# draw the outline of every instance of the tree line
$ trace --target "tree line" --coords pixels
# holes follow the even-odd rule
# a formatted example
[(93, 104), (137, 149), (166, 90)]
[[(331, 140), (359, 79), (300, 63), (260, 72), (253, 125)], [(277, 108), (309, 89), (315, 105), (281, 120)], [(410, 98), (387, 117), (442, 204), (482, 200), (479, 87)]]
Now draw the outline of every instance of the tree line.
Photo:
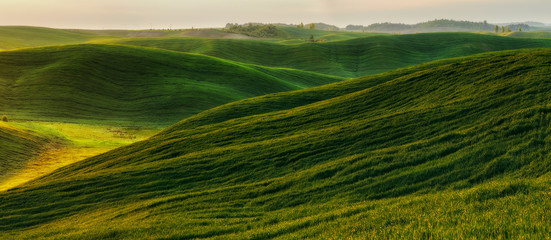
[(254, 37), (267, 38), (276, 37), (281, 35), (282, 33), (278, 30), (276, 26), (272, 24), (263, 25), (255, 24), (250, 23), (241, 25), (236, 23), (227, 23), (224, 29), (226, 32), (235, 33), (241, 34)]
[[(495, 31), (495, 25), (490, 24), (486, 21), (479, 22), (465, 21), (460, 21), (445, 19), (437, 19), (431, 21), (414, 24), (392, 23), (388, 22), (380, 23), (375, 23), (367, 26), (359, 25), (350, 25), (346, 26), (346, 30), (351, 31), (387, 32), (418, 31), (420, 32), (429, 31), (432, 29), (445, 28), (466, 31)], [(510, 30), (517, 29), (528, 30), (529, 26), (525, 24), (511, 24), (503, 27), (506, 29), (508, 26)]]

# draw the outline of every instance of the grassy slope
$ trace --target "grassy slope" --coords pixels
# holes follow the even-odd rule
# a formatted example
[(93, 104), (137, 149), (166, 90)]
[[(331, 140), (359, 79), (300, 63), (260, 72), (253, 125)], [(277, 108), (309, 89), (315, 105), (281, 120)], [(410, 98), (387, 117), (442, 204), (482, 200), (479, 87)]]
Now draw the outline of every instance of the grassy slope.
[[(215, 114), (225, 106), (189, 118), (149, 139), (72, 165), (0, 196), (0, 231), (8, 236), (33, 238), (42, 237), (132, 238), (148, 236), (155, 238), (204, 238), (211, 237), (261, 239), (273, 238), (366, 237), (415, 238), (442, 237), (451, 238), (544, 237), (550, 230), (549, 221), (550, 157), (551, 141), (548, 137), (551, 121), (550, 95), (551, 51), (533, 50), (485, 54), (472, 57), (438, 62), (389, 73), (296, 92), (261, 97), (234, 104), (237, 114)], [(275, 103), (293, 103), (266, 109), (260, 106)]]
[(19, 48), (52, 45), (68, 44), (83, 43), (91, 40), (100, 38), (100, 36), (96, 36), (89, 34), (75, 32), (66, 30), (48, 28), (21, 26), (0, 26), (0, 50), (16, 49)]
[(251, 63), (265, 66), (286, 67), (346, 77), (355, 77), (385, 72), (403, 67), (446, 58), (465, 56), (484, 52), (525, 48), (551, 47), (551, 41), (543, 39), (524, 39), (469, 33), (431, 33), (429, 34), (392, 35), (377, 36), (324, 43), (282, 44), (264, 41), (188, 38), (162, 38), (122, 39), (114, 41), (118, 43), (159, 48), (187, 52), (199, 53), (245, 63)]
[(13, 170), (21, 168), (23, 165), (46, 149), (62, 142), (62, 140), (54, 136), (47, 134), (29, 130), (10, 123), (0, 122), (0, 181), (7, 177)]
[(383, 35), (387, 35), (382, 33), (361, 33), (357, 32), (335, 31), (328, 31), (320, 30), (312, 29), (314, 30), (308, 29), (301, 29), (294, 27), (279, 27), (279, 31), (280, 30), (285, 33), (287, 39), (291, 40), (282, 42), (292, 42), (292, 39), (303, 40), (301, 41), (308, 40), (312, 35), (316, 40), (324, 39), (327, 41), (336, 41), (345, 40), (370, 36)]
[(512, 37), (525, 38), (543, 38), (547, 39), (551, 38), (551, 32), (513, 32), (508, 34), (508, 36)]
[(43, 122), (32, 121), (18, 122), (12, 121), (8, 124), (0, 122), (0, 191), (4, 191), (49, 173), (59, 168), (87, 158), (101, 154), (113, 149), (143, 140), (158, 132), (161, 129), (139, 127), (103, 125), (92, 125), (79, 123)]
[(164, 50), (122, 46), (84, 44), (55, 47), (39, 48), (0, 52), (0, 108), (13, 119), (48, 120), (74, 120), (91, 122), (101, 120), (167, 125), (204, 110), (232, 101), (270, 93), (301, 89), (342, 80), (341, 78), (295, 70), (270, 68), (241, 64), (202, 55), (173, 52)]

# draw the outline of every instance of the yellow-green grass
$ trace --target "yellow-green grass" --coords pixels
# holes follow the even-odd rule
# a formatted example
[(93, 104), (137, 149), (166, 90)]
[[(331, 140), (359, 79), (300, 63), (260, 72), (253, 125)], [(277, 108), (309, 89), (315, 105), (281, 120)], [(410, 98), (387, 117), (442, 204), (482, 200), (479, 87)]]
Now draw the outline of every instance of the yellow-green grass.
[(300, 41), (309, 41), (311, 36), (313, 36), (315, 40), (332, 41), (336, 41), (347, 40), (357, 38), (361, 38), (370, 36), (389, 35), (384, 33), (366, 33), (360, 32), (338, 31), (329, 31), (313, 29), (301, 29), (294, 27), (278, 27), (279, 30), (283, 32), (283, 40), (279, 40), (279, 42), (284, 43), (292, 43)]
[(239, 63), (202, 55), (139, 47), (116, 45), (82, 44), (4, 51), (0, 52), (0, 108), (13, 119), (24, 120), (68, 121), (82, 123), (128, 123), (147, 126), (152, 125), (167, 126), (187, 117), (207, 109), (230, 102), (264, 94), (301, 89), (339, 81), (344, 78), (290, 69), (264, 67)]
[(59, 29), (45, 28), (41, 27), (19, 26), (0, 26), (0, 50), (5, 50), (21, 48), (53, 45), (68, 44), (83, 43), (92, 40), (97, 40), (105, 37)]
[(48, 148), (62, 143), (63, 139), (59, 137), (48, 133), (44, 134), (27, 129), (21, 128), (10, 122), (0, 122), (0, 181), (4, 180), (14, 169), (19, 169), (29, 160), (39, 155), (43, 151)]
[(119, 39), (107, 42), (122, 44), (150, 47), (170, 50), (203, 54), (239, 62), (267, 66), (292, 68), (350, 78), (385, 72), (431, 61), (486, 52), (515, 49), (551, 47), (551, 40), (545, 39), (529, 39), (471, 33), (428, 33), (424, 34), (390, 35), (382, 35), (323, 43), (282, 44), (277, 42), (228, 39), (180, 38), (143, 38)]
[(0, 150), (2, 171), (0, 177), (0, 191), (4, 191), (36, 178), (50, 173), (59, 168), (79, 161), (137, 141), (143, 140), (160, 130), (156, 128), (146, 128), (138, 126), (120, 126), (51, 122), (20, 122), (0, 123), (1, 134), (12, 134), (11, 138), (1, 137), (0, 142)]
[(527, 50), (491, 53), (430, 63), (396, 71), (299, 91), (269, 95), (222, 106), (188, 118), (150, 138), (65, 167), (0, 195), (0, 237), (23, 239), (106, 239), (189, 239), (204, 238), (227, 239), (290, 239), (373, 238), (377, 239), (430, 238), (545, 238), (550, 230), (550, 201), (551, 107), (548, 103), (551, 98), (551, 50)]
[(506, 34), (511, 37), (526, 38), (540, 38), (547, 39), (551, 38), (551, 32), (513, 32)]
[[(30, 47), (34, 47), (83, 43), (91, 41), (99, 41), (124, 37), (125, 38), (160, 37), (164, 38), (173, 37), (187, 37), (191, 36), (211, 38), (234, 38), (255, 39), (242, 35), (227, 33), (219, 29), (203, 29), (153, 30), (97, 30), (75, 29), (59, 29), (29, 26), (0, 26), (0, 50), (6, 50)], [(285, 28), (280, 28), (283, 33), (283, 39), (275, 39), (270, 41), (303, 41), (309, 38), (312, 33), (317, 38), (323, 38), (328, 41), (349, 39), (357, 37), (367, 36), (376, 34), (367, 34), (343, 32), (332, 32), (316, 30)]]

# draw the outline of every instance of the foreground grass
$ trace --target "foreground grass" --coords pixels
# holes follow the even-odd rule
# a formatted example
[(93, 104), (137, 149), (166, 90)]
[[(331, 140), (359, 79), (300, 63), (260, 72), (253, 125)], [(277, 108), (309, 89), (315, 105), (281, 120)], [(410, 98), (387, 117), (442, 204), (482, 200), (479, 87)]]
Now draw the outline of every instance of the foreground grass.
[(528, 50), (492, 53), (431, 63), (384, 74), (346, 81), (311, 89), (265, 96), (225, 105), (188, 118), (150, 138), (62, 168), (52, 173), (0, 194), (0, 234), (5, 238), (51, 239), (76, 238), (160, 239), (231, 238), (255, 239), (344, 238), (545, 238), (551, 227), (549, 209), (551, 139), (547, 137), (551, 131), (550, 83), (547, 78), (551, 73), (551, 50)]
[(548, 210), (551, 206), (549, 199), (551, 197), (550, 180), (547, 176), (532, 180), (521, 180), (501, 179), (485, 183), (468, 190), (448, 190), (437, 192), (386, 199), (355, 202), (339, 201), (331, 201), (323, 204), (309, 203), (294, 207), (275, 210), (267, 210), (228, 206), (223, 208), (210, 209), (204, 208), (192, 210), (179, 211), (183, 206), (176, 202), (165, 204), (163, 208), (157, 209), (151, 201), (141, 201), (131, 206), (125, 205), (105, 204), (91, 211), (87, 211), (20, 232), (2, 231), (0, 237), (19, 239), (96, 239), (100, 238), (129, 239), (306, 239), (464, 239), (482, 238), (503, 239), (546, 239), (550, 229), (551, 214)]

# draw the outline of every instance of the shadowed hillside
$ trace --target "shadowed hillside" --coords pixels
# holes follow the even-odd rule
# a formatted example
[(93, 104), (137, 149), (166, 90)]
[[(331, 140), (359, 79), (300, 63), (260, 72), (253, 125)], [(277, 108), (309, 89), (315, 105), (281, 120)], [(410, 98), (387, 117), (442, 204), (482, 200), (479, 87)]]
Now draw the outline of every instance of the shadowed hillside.
[(429, 34), (394, 35), (377, 36), (324, 43), (281, 44), (262, 41), (253, 41), (217, 39), (169, 38), (131, 39), (125, 39), (114, 41), (118, 43), (205, 54), (235, 61), (277, 67), (286, 67), (346, 77), (355, 77), (385, 72), (399, 68), (441, 59), (464, 56), (486, 52), (512, 49), (550, 47), (551, 41), (543, 39), (521, 39), (469, 33), (433, 33)]
[(213, 109), (184, 120), (149, 139), (63, 168), (52, 174), (0, 195), (0, 232), (20, 238), (124, 238), (148, 237), (161, 239), (228, 238), (264, 239), (273, 238), (359, 238), (367, 236), (380, 236), (384, 238), (542, 238), (549, 231), (548, 191), (551, 183), (549, 172), (551, 108), (548, 103), (551, 98), (551, 50), (531, 50), (493, 53), (437, 62), (384, 74), (346, 81), (311, 89), (254, 98)]
[(0, 108), (14, 119), (41, 120), (63, 120), (127, 122), (139, 124), (156, 124), (163, 125), (172, 124), (184, 118), (207, 109), (232, 101), (275, 92), (295, 90), (333, 82), (341, 80), (341, 78), (289, 69), (280, 69), (240, 64), (202, 55), (173, 52), (163, 50), (121, 46), (84, 44), (0, 52)]

